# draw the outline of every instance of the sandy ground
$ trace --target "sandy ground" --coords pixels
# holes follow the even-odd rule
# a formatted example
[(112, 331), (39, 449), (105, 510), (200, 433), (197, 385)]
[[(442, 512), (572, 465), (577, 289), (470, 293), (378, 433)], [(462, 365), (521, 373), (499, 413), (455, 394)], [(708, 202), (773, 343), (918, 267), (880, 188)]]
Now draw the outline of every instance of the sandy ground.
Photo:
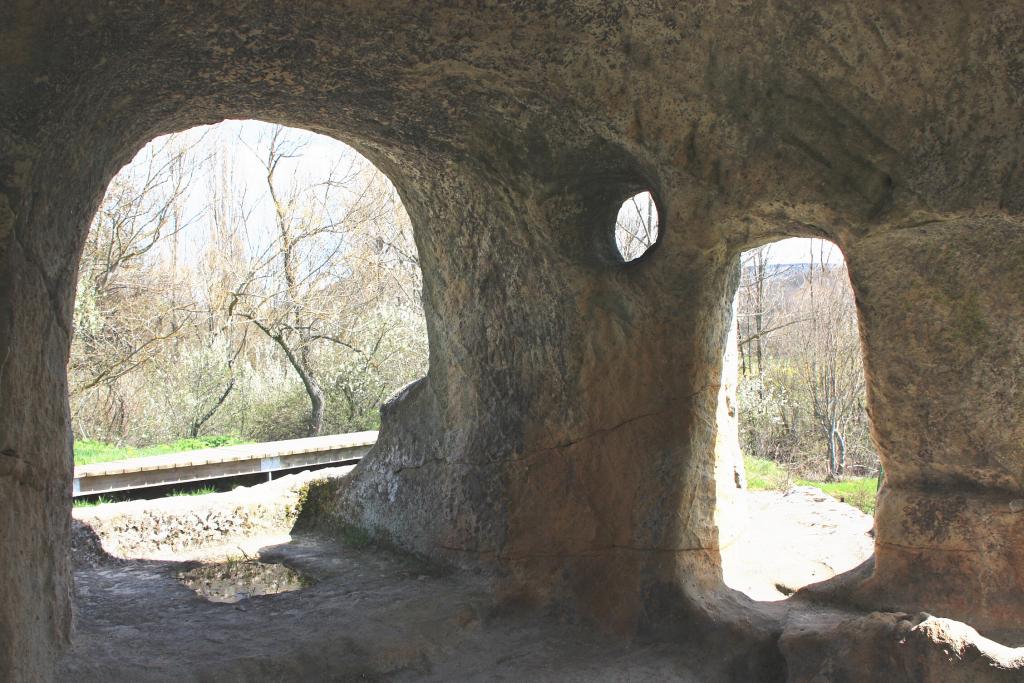
[[(378, 548), (352, 546), (319, 536), (272, 534), (261, 524), (243, 525), (261, 533), (212, 545), (206, 522), (214, 510), (252, 499), (275, 515), (274, 496), (256, 486), (252, 490), (158, 503), (126, 503), (118, 510), (76, 511), (76, 516), (103, 529), (131, 533), (133, 516), (147, 521), (136, 525), (139, 538), (104, 541), (128, 559), (105, 558), (81, 527), (76, 534), (76, 629), (71, 650), (61, 663), (61, 681), (356, 681), (360, 680), (657, 681), (702, 681), (734, 679), (723, 667), (735, 666), (720, 655), (671, 642), (635, 641), (628, 643), (533, 612), (497, 611), (485, 577), (450, 572)], [(858, 563), (870, 552), (870, 518), (818, 492), (798, 491), (786, 496), (776, 493), (749, 494), (750, 525), (746, 534), (725, 552), (727, 583), (759, 600), (779, 600), (789, 591)], [(304, 574), (314, 584), (300, 590), (252, 597), (233, 604), (205, 601), (178, 580), (178, 575), (204, 562), (257, 558), (284, 564)], [(150, 522), (176, 513), (197, 521), (199, 546), (172, 551)], [(274, 490), (287, 506), (296, 483), (281, 481)]]

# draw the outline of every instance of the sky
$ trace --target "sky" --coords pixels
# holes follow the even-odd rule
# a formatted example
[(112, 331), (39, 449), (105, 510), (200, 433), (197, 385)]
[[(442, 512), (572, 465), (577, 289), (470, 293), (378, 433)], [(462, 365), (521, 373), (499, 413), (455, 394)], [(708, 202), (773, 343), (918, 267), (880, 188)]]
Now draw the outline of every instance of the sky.
[[(186, 131), (182, 134), (190, 140), (197, 140), (205, 136), (208, 144), (228, 146), (237, 152), (238, 169), (246, 181), (256, 185), (263, 183), (265, 172), (254, 151), (258, 149), (261, 136), (267, 135), (274, 125), (255, 120), (226, 120), (218, 124), (197, 127)], [(352, 156), (360, 156), (352, 148), (337, 140), (305, 130), (289, 128), (289, 138), (301, 140), (303, 144), (301, 157), (285, 162), (282, 166), (283, 174), (289, 174), (298, 168), (303, 174), (326, 175), (337, 161)]]
[(811, 258), (812, 250), (815, 262), (820, 262), (823, 256), (826, 263), (835, 264), (843, 264), (843, 257), (840, 250), (830, 242), (815, 238), (787, 238), (769, 245), (769, 263), (778, 264), (787, 264), (808, 263)]

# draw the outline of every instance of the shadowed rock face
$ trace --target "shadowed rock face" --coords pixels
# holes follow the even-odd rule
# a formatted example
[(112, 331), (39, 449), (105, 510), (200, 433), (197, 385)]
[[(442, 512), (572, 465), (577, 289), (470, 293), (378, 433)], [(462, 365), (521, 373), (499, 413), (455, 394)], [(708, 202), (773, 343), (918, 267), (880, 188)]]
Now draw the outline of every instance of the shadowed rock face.
[[(551, 604), (625, 633), (669, 619), (720, 619), (718, 539), (736, 456), (723, 363), (738, 252), (779, 235), (817, 235), (834, 240), (847, 256), (862, 320), (874, 428), (889, 479), (879, 506), (876, 573), (849, 597), (865, 607), (929, 612), (967, 621), (983, 631), (1018, 626), (1024, 614), (1024, 231), (1024, 60), (1024, 11), (1015, 2), (927, 8), (886, 2), (788, 3), (529, 2), (481, 10), (477, 3), (315, 2), (260, 3), (36, 2), (0, 0), (0, 501), (0, 679), (42, 678), (70, 630), (68, 559), (71, 457), (65, 374), (78, 254), (96, 204), (115, 170), (153, 136), (228, 117), (252, 117), (310, 129), (351, 143), (393, 178), (413, 219), (423, 269), (431, 364), (429, 375), (386, 407), (380, 444), (336, 496), (333, 513), (401, 546), (454, 564), (493, 569), (504, 597)], [(621, 200), (646, 188), (656, 197), (663, 235), (649, 254), (627, 266), (615, 254), (612, 223)]]

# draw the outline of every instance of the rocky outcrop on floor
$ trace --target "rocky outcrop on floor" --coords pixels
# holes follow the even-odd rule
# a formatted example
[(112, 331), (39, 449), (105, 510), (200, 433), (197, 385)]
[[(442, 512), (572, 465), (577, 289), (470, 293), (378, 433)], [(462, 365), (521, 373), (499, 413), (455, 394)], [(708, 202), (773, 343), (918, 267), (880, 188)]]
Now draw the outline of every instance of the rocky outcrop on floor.
[(90, 525), (74, 517), (71, 522), (71, 554), (72, 566), (76, 569), (101, 566), (113, 562), (117, 562), (117, 558), (112, 557), (104, 548), (98, 535)]
[(271, 482), (249, 487), (239, 487), (229, 492), (194, 496), (175, 496), (158, 499), (113, 503), (74, 509), (74, 554), (77, 562), (97, 562), (103, 557), (100, 553), (119, 558), (171, 558), (182, 552), (220, 545), (248, 537), (288, 533), (297, 518), (310, 483), (344, 476), (351, 470), (349, 466), (285, 476)]
[(802, 614), (786, 627), (778, 644), (787, 661), (789, 683), (814, 683), (830, 681), (885, 681), (889, 683), (1010, 683), (1024, 681), (1024, 647), (1011, 648), (984, 637), (973, 628), (961, 622), (925, 614), (881, 613), (843, 618), (833, 613)]

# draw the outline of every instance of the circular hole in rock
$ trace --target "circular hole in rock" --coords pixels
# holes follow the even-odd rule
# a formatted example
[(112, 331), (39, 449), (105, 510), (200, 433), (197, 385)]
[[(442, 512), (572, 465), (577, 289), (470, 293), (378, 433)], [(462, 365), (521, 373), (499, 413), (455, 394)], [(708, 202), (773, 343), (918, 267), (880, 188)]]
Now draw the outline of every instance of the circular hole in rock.
[(615, 241), (619, 253), (626, 262), (632, 261), (643, 255), (657, 241), (659, 233), (659, 219), (657, 207), (653, 197), (649, 191), (644, 191), (625, 200), (619, 210), (615, 226)]

